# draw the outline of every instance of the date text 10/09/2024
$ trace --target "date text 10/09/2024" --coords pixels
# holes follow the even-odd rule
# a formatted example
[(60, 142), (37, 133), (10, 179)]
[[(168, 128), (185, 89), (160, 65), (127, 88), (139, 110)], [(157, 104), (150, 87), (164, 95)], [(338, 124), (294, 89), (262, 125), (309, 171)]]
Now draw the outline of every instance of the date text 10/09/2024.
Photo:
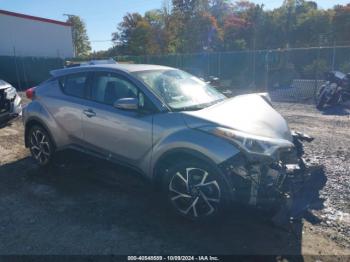
[(128, 256), (128, 261), (220, 261), (220, 259), (218, 257), (214, 256)]

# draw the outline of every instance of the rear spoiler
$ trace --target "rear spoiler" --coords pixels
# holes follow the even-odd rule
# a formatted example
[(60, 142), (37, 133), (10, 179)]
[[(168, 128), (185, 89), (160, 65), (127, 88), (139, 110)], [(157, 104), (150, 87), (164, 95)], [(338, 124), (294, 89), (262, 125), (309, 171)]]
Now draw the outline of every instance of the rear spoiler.
[(272, 106), (272, 101), (270, 95), (267, 93), (258, 93), (256, 94), (263, 98), (266, 102)]
[(53, 70), (49, 72), (52, 77), (55, 77), (59, 75), (59, 71), (63, 70), (61, 69), (56, 69), (58, 70)]
[[(72, 69), (74, 70), (74, 68), (78, 68), (80, 67), (75, 67), (73, 68), (66, 68), (58, 69), (50, 71), (50, 75), (53, 77), (58, 77), (62, 75), (64, 75), (68, 72), (68, 70), (72, 70)], [(75, 72), (73, 71), (69, 71), (70, 72)]]

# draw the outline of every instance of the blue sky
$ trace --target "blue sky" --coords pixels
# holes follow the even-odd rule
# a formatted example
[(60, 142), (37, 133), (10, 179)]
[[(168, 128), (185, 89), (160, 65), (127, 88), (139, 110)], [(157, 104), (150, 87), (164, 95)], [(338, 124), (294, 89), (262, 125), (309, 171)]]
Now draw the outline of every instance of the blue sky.
[[(138, 12), (143, 14), (145, 11), (161, 7), (163, 0), (81, 0), (0, 0), (0, 9), (48, 18), (59, 20), (65, 20), (64, 13), (79, 15), (86, 22), (89, 37), (92, 42), (93, 50), (105, 50), (112, 46), (110, 41), (112, 32), (116, 31), (117, 24), (121, 21), (124, 14), (128, 12)], [(349, 3), (350, 0), (316, 0), (320, 7), (325, 8), (329, 8), (336, 4), (342, 4)], [(263, 3), (267, 9), (272, 9), (281, 5), (284, 0), (254, 0), (251, 2)]]

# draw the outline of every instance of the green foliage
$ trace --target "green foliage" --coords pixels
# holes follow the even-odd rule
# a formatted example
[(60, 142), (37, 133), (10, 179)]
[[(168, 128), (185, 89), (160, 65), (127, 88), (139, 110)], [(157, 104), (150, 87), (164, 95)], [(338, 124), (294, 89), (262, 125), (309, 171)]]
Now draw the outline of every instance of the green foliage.
[(344, 62), (344, 63), (340, 65), (340, 71), (344, 72), (345, 73), (350, 73), (350, 62)]
[(268, 49), (333, 45), (335, 43), (350, 43), (350, 4), (344, 6), (340, 5), (328, 10), (319, 9), (315, 2), (303, 0), (285, 0), (281, 6), (273, 10), (265, 10), (264, 6), (247, 1), (219, 0), (167, 0), (162, 9), (147, 11), (144, 16), (136, 13), (126, 15), (118, 27), (118, 31), (113, 34), (113, 40), (116, 46), (107, 52), (117, 55), (146, 55), (176, 53), (196, 53), (205, 52)]
[(335, 38), (340, 42), (347, 43), (350, 41), (350, 29), (349, 31), (350, 25), (350, 4), (345, 5), (347, 6), (338, 5), (334, 7), (333, 16), (333, 25)]
[(86, 27), (85, 23), (83, 22), (79, 16), (72, 15), (71, 14), (67, 20), (68, 23), (72, 24), (72, 33), (75, 52), (76, 57), (84, 57), (88, 56), (91, 51), (91, 47), (89, 39), (87, 34)]
[(328, 66), (326, 61), (322, 59), (315, 59), (311, 64), (307, 65), (303, 68), (304, 77), (312, 79), (317, 78), (322, 78), (324, 73), (325, 72), (329, 70)]
[[(113, 33), (113, 40), (115, 44), (115, 50), (125, 54), (143, 55), (150, 54), (156, 54), (160, 48), (160, 44), (162, 43), (162, 40), (157, 38), (157, 32), (162, 35), (162, 33), (156, 25), (161, 23), (161, 18), (156, 11), (152, 12), (148, 12), (145, 18), (136, 13), (130, 14), (130, 13), (123, 17), (123, 21), (119, 25), (118, 30), (119, 28), (120, 33)], [(159, 36), (160, 38), (163, 36)]]

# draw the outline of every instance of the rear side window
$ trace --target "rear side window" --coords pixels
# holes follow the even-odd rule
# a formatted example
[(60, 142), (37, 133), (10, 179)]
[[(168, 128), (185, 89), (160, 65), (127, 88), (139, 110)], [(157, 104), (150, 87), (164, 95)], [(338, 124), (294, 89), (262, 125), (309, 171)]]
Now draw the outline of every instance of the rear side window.
[(87, 82), (88, 77), (88, 73), (77, 73), (79, 74), (74, 74), (66, 76), (60, 79), (59, 78), (59, 82), (63, 92), (67, 95), (68, 95), (80, 98), (84, 98), (85, 96), (85, 90)]

